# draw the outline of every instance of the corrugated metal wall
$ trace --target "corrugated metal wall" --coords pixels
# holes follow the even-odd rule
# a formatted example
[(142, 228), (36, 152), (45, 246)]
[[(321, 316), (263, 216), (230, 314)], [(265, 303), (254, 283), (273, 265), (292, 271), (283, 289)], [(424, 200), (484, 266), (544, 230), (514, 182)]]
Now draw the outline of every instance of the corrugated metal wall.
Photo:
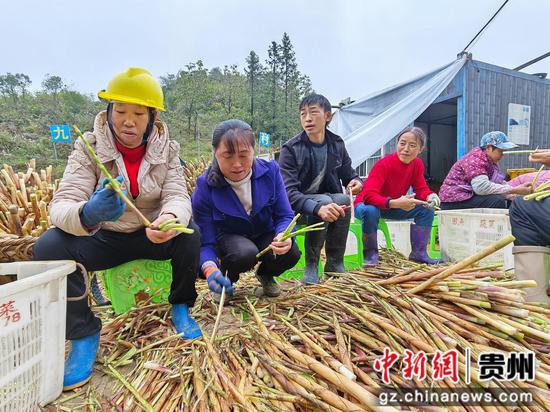
[[(494, 130), (500, 130), (506, 133), (508, 128), (508, 103), (515, 103), (531, 106), (530, 142), (528, 146), (521, 146), (522, 149), (539, 147), (544, 148), (550, 148), (550, 81), (540, 79), (532, 76), (476, 61), (469, 61), (462, 70), (466, 70), (466, 107), (465, 120), (466, 147), (470, 149), (479, 144), (479, 139), (484, 133)], [(502, 171), (509, 168), (536, 167), (536, 165), (529, 163), (527, 155), (508, 155), (500, 163)]]
[[(508, 109), (508, 103), (531, 105), (530, 141), (528, 146), (521, 146), (520, 149), (533, 148), (550, 148), (550, 81), (500, 67), (473, 60), (468, 62), (447, 87), (436, 101), (455, 96), (461, 92), (463, 71), (465, 71), (465, 80), (464, 89), (466, 101), (465, 108), (465, 146), (467, 151), (478, 145), (481, 136), (488, 131), (497, 130), (507, 133)], [(512, 168), (537, 167), (532, 163), (528, 162), (528, 155), (508, 155), (500, 162), (501, 170)], [(383, 153), (388, 154), (396, 151), (396, 138), (384, 145)]]

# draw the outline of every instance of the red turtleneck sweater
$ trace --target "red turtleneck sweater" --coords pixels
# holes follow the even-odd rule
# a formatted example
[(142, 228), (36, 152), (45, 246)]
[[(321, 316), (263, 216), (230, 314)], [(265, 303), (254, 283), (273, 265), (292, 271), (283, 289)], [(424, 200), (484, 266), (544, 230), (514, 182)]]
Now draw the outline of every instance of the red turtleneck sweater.
[(145, 154), (146, 149), (146, 145), (141, 145), (135, 148), (128, 148), (124, 146), (115, 140), (116, 146), (122, 155), (123, 159), (130, 182), (130, 192), (133, 198), (136, 198), (139, 194), (139, 188), (137, 178), (140, 165), (143, 158)]
[(386, 209), (386, 204), (387, 198), (396, 199), (406, 194), (411, 186), (416, 194), (416, 198), (422, 200), (426, 200), (428, 195), (432, 193), (427, 184), (424, 177), (424, 166), (422, 160), (417, 157), (411, 163), (407, 164), (400, 161), (397, 153), (393, 153), (376, 162), (364, 183), (363, 189), (355, 198), (354, 206), (362, 202), (373, 205), (380, 209)]

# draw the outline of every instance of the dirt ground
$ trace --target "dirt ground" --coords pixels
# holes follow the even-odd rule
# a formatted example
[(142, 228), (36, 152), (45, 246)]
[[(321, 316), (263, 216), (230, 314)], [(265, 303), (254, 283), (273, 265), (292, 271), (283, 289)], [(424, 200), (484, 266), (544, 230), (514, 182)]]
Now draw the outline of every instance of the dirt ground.
[[(75, 390), (62, 393), (57, 400), (43, 408), (44, 411), (107, 411), (116, 410), (109, 402), (119, 390), (120, 382), (115, 378), (105, 373), (101, 357), (98, 357), (91, 380), (88, 384)], [(242, 302), (245, 297), (251, 298), (263, 296), (262, 290), (252, 274), (246, 274), (235, 284), (236, 288), (235, 294), (224, 306), (218, 331), (223, 330), (224, 336), (239, 332), (243, 322), (236, 307), (236, 302)], [(209, 313), (198, 321), (202, 331), (209, 337), (212, 333), (217, 313), (218, 306), (212, 302), (208, 292), (205, 293), (205, 285), (200, 285), (198, 298), (195, 306), (203, 309), (206, 307)], [(129, 365), (117, 368), (122, 375), (129, 373), (135, 366), (135, 362)], [(294, 281), (284, 281), (281, 285), (284, 291), (297, 285)]]

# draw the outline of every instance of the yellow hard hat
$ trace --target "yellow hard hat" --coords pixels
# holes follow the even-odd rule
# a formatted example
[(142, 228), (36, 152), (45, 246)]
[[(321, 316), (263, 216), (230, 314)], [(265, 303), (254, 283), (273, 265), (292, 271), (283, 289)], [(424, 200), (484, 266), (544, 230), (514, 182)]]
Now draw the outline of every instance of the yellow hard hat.
[(136, 104), (157, 109), (164, 112), (164, 101), (163, 92), (161, 86), (153, 77), (150, 72), (142, 68), (130, 67), (124, 72), (115, 75), (108, 85), (106, 90), (98, 91), (98, 97), (109, 101), (115, 101)]

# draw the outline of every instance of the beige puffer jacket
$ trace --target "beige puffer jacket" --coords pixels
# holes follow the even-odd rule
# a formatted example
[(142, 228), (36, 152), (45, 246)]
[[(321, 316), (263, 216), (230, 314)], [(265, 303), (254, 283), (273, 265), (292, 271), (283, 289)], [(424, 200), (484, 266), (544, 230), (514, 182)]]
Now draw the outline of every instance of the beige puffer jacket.
[[(135, 205), (151, 222), (164, 213), (171, 213), (177, 216), (184, 225), (188, 225), (192, 212), (190, 198), (187, 191), (183, 171), (179, 158), (179, 143), (169, 139), (166, 123), (157, 121), (149, 137), (145, 155), (140, 166), (138, 174), (139, 195), (134, 201)], [(91, 234), (80, 223), (80, 212), (95, 190), (99, 188), (104, 176), (87, 151), (83, 142), (78, 138), (74, 150), (70, 156), (63, 177), (50, 205), (50, 216), (52, 224), (66, 232), (79, 236)], [(130, 184), (122, 156), (116, 147), (114, 138), (107, 124), (107, 115), (104, 110), (96, 116), (93, 133), (87, 132), (85, 136), (106, 168), (113, 177), (120, 175), (124, 178), (123, 189), (130, 193)], [(102, 222), (101, 227), (106, 230), (129, 233), (145, 227), (136, 214), (126, 207), (124, 214), (116, 222)]]

